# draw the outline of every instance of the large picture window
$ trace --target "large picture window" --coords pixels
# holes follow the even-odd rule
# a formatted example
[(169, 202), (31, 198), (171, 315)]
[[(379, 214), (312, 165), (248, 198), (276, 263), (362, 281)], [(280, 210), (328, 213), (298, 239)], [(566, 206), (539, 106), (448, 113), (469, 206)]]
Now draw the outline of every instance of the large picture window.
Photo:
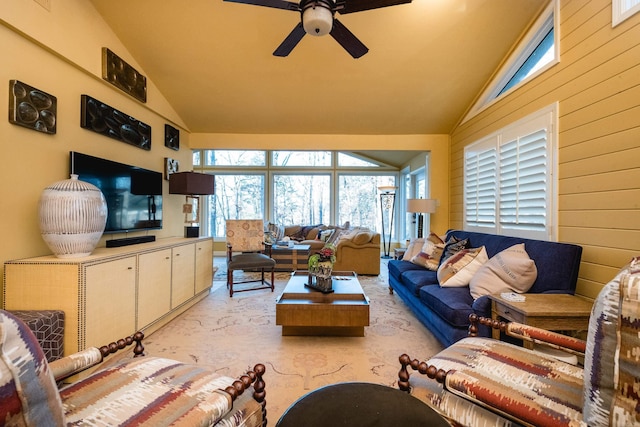
[(265, 217), (264, 194), (265, 174), (216, 174), (215, 181), (214, 197), (208, 197), (208, 210), (205, 214), (210, 235), (221, 237), (225, 235), (225, 223), (227, 219), (261, 219)]
[(555, 182), (556, 136), (554, 132), (558, 106), (553, 105), (513, 124), (480, 141), (466, 147), (464, 158), (464, 171), (465, 229), (546, 240), (555, 240), (555, 203), (557, 187)]
[(282, 225), (303, 224), (309, 225), (316, 224), (327, 224), (330, 219), (330, 210), (331, 180), (330, 175), (273, 174), (273, 212), (277, 223)]

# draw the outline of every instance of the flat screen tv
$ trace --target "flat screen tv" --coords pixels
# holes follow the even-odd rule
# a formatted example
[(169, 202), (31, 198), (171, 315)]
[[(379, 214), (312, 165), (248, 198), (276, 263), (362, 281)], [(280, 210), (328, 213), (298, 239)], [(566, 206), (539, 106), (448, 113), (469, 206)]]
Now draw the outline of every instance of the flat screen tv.
[(115, 233), (155, 229), (162, 229), (162, 188), (163, 180), (162, 173), (83, 154), (76, 152), (70, 152), (70, 173), (78, 175), (80, 180), (91, 183), (101, 190), (106, 200), (108, 211), (105, 233)]

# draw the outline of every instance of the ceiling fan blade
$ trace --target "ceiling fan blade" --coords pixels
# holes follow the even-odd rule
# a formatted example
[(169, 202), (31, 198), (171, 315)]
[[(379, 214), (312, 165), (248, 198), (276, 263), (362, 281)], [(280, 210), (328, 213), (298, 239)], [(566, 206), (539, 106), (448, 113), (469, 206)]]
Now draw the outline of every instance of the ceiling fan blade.
[(254, 5), (287, 10), (295, 11), (299, 11), (299, 4), (283, 0), (223, 0), (226, 1)]
[(412, 0), (344, 0), (344, 6), (336, 9), (340, 14), (344, 14), (374, 9), (392, 6), (402, 4), (411, 3)]
[(274, 56), (284, 57), (288, 56), (295, 47), (300, 41), (306, 33), (303, 27), (303, 25), (301, 21), (291, 32), (280, 45), (273, 53)]
[(336, 19), (334, 19), (332, 28), (330, 35), (354, 58), (359, 58), (368, 52), (368, 48), (352, 33), (341, 23)]

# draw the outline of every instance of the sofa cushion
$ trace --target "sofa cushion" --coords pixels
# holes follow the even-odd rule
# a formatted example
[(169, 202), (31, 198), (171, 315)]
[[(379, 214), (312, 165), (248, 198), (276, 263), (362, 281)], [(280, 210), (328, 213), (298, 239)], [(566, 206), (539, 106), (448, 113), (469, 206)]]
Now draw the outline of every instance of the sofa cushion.
[(444, 247), (444, 242), (435, 233), (430, 233), (419, 252), (408, 260), (413, 263), (424, 267), (430, 270), (437, 270), (438, 268)]
[(397, 281), (401, 282), (403, 273), (410, 270), (416, 270), (425, 272), (429, 271), (419, 266), (412, 263), (400, 260), (395, 260), (391, 259), (388, 263), (388, 268), (389, 276), (394, 277)]
[(357, 231), (352, 237), (351, 239), (354, 244), (358, 245), (362, 245), (367, 243), (370, 242), (373, 236), (373, 233), (369, 231), (365, 231), (361, 230), (362, 231)]
[(488, 260), (486, 250), (483, 245), (481, 248), (467, 249), (458, 252), (450, 257), (441, 264), (437, 271), (437, 276), (441, 287), (454, 287), (467, 286), (473, 276)]
[[(469, 239), (460, 239), (455, 236), (451, 235), (447, 240), (445, 244), (441, 258), (440, 263), (441, 264), (450, 257), (458, 252), (462, 250), (470, 247)], [(482, 245), (477, 245), (478, 247)]]
[[(417, 269), (407, 270), (401, 274), (401, 282), (410, 290), (412, 294), (418, 296), (421, 287), (429, 285), (438, 285), (436, 271), (427, 270), (416, 265)], [(411, 263), (405, 263), (408, 264), (415, 265)]]
[(426, 240), (425, 238), (412, 238), (409, 242), (404, 254), (402, 260), (410, 262), (413, 257), (419, 253)]
[(424, 286), (419, 289), (419, 297), (422, 303), (437, 314), (441, 318), (458, 328), (466, 328), (469, 324), (469, 315), (474, 312), (472, 308), (473, 300), (469, 293), (468, 287), (445, 288), (435, 285), (430, 286)]
[(483, 295), (487, 295), (511, 291), (521, 293), (527, 292), (534, 282), (537, 276), (537, 269), (535, 263), (526, 252), (524, 243), (520, 243), (512, 246), (502, 251), (495, 255), (476, 272), (471, 279), (469, 286), (471, 294), (474, 298), (478, 298)]

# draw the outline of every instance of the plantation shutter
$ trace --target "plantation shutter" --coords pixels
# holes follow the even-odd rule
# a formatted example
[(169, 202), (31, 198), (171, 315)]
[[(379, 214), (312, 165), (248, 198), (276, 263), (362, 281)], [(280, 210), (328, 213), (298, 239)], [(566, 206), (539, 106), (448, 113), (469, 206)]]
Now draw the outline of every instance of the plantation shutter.
[[(496, 232), (496, 185), (497, 151), (495, 147), (496, 141), (494, 137), (493, 139), (465, 153), (465, 220), (468, 225), (485, 229), (486, 232)], [(484, 145), (491, 145), (485, 148)]]
[(465, 147), (464, 158), (464, 228), (470, 231), (477, 231), (545, 240), (553, 238), (555, 218), (554, 212), (555, 188), (554, 165), (553, 161), (555, 149), (553, 129), (557, 113), (557, 104), (533, 114), (497, 132), (491, 136)]
[(531, 134), (508, 141), (500, 146), (500, 164), (499, 197), (500, 202), (499, 215), (501, 229), (513, 229), (539, 231), (544, 231), (546, 226), (547, 196), (547, 170), (548, 166), (547, 151), (547, 129), (541, 129)]

